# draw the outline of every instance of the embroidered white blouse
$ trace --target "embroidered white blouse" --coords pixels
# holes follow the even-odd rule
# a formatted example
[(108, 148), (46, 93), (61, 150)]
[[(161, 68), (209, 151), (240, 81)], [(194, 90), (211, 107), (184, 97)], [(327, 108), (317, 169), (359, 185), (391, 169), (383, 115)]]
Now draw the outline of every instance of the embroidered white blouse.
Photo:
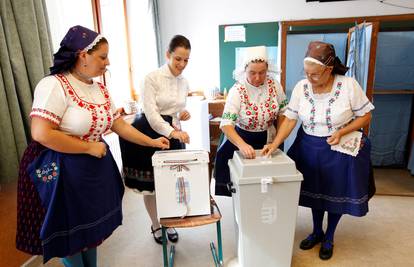
[(335, 75), (332, 91), (327, 94), (314, 94), (311, 85), (307, 79), (299, 81), (293, 90), (291, 98), (286, 111), (284, 115), (291, 119), (300, 119), (304, 130), (307, 134), (320, 137), (329, 136), (338, 129), (344, 126), (356, 117), (362, 116), (374, 109), (374, 107), (367, 97), (358, 83), (354, 78), (341, 75)]
[(189, 90), (188, 81), (181, 75), (175, 77), (171, 72), (167, 64), (166, 64), (158, 69), (148, 74), (145, 78), (141, 94), (141, 101), (144, 113), (152, 129), (161, 135), (168, 137), (174, 129), (169, 123), (164, 120), (160, 115), (168, 115), (173, 117), (173, 122), (179, 128), (178, 113), (184, 110), (186, 104), (186, 100)]
[(102, 134), (112, 127), (113, 121), (119, 117), (119, 113), (116, 113), (116, 109), (105, 86), (98, 82), (94, 81), (93, 84), (87, 84), (80, 81), (68, 73), (44, 77), (35, 88), (33, 106), (29, 117), (41, 117), (59, 126), (59, 130), (69, 135), (75, 136), (87, 141), (99, 141)]
[(283, 113), (286, 109), (287, 103), (286, 97), (280, 84), (269, 77), (266, 81), (262, 86), (256, 87), (248, 83), (246, 79), (242, 83), (237, 81), (230, 90), (226, 100), (225, 106), (223, 112), (220, 128), (226, 125), (236, 125), (242, 129), (253, 132), (265, 131), (270, 127), (277, 118), (278, 115)]

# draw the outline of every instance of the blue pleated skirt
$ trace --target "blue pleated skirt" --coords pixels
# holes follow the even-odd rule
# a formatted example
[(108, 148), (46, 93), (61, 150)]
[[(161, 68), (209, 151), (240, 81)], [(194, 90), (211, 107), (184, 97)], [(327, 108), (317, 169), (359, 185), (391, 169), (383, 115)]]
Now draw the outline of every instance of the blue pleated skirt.
[[(227, 185), (230, 181), (230, 173), (228, 164), (228, 160), (232, 158), (234, 153), (234, 151), (239, 149), (226, 138), (224, 138), (217, 151), (214, 168), (214, 176), (216, 181), (215, 188), (215, 195), (231, 196), (231, 192), (228, 190)], [(250, 145), (255, 149), (262, 149), (267, 141), (267, 131), (256, 132), (252, 132), (243, 130), (238, 127), (234, 127), (236, 131), (243, 140)]]
[(287, 154), (295, 161), (297, 169), (303, 174), (304, 178), (301, 187), (299, 205), (312, 208), (319, 209), (334, 213), (343, 214), (347, 214), (355, 216), (364, 216), (368, 211), (370, 173), (370, 154), (371, 146), (368, 138), (364, 134), (363, 139), (363, 146), (356, 157), (331, 150), (330, 146), (326, 141), (327, 137), (320, 137), (307, 135), (301, 127), (293, 144)]
[(44, 263), (53, 257), (65, 257), (76, 253), (86, 248), (95, 246), (110, 236), (113, 231), (122, 223), (122, 199), (124, 192), (124, 188), (121, 177), (116, 164), (108, 147), (106, 156), (99, 158), (84, 154), (66, 154), (47, 149), (28, 167), (28, 171), (40, 196), (42, 204), (47, 211), (41, 228), (40, 237), (42, 242)]

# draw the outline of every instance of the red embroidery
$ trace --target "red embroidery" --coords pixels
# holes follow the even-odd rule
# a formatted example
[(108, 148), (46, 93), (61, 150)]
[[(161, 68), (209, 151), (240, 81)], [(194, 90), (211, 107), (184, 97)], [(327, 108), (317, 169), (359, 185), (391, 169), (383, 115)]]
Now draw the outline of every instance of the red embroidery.
[[(95, 103), (91, 103), (80, 98), (67, 79), (63, 74), (58, 74), (54, 76), (60, 81), (63, 88), (67, 90), (73, 102), (74, 102), (80, 107), (87, 110), (91, 113), (92, 122), (87, 134), (79, 138), (83, 140), (88, 140), (89, 137), (94, 136), (94, 133), (98, 133), (102, 131), (97, 128), (98, 113), (98, 109), (104, 109), (106, 114), (105, 113), (108, 123), (104, 132), (108, 130), (111, 126), (112, 117), (110, 113), (111, 108), (110, 107), (111, 105), (109, 97), (109, 93), (104, 85), (98, 82), (98, 85), (106, 101), (102, 104)], [(98, 141), (98, 138), (94, 138), (93, 141)], [(99, 111), (102, 113), (102, 110)]]
[[(268, 87), (267, 94), (268, 96), (264, 102), (258, 104), (250, 102), (249, 97), (247, 93), (247, 89), (243, 86), (238, 87), (239, 94), (241, 102), (245, 105), (243, 112), (247, 115), (248, 119), (248, 125), (241, 125), (247, 130), (255, 130), (259, 127), (259, 130), (266, 130), (265, 125), (271, 125), (276, 116), (275, 113), (278, 107), (277, 103), (275, 100), (277, 96), (274, 81), (268, 78), (267, 83)], [(259, 121), (259, 115), (263, 121), (265, 121), (266, 115), (268, 115), (269, 120), (265, 122), (260, 122)]]
[(46, 120), (49, 121), (54, 124), (58, 126), (59, 126), (59, 122), (58, 124), (55, 120), (53, 120), (49, 117), (43, 116), (43, 114), (30, 114), (31, 119), (33, 117), (38, 117)]
[[(53, 122), (53, 123), (58, 124), (61, 122), (62, 118), (51, 112), (45, 109), (35, 108), (33, 108), (31, 113), (30, 116), (31, 117), (35, 116), (47, 119)], [(40, 113), (41, 114), (36, 114), (36, 113)]]

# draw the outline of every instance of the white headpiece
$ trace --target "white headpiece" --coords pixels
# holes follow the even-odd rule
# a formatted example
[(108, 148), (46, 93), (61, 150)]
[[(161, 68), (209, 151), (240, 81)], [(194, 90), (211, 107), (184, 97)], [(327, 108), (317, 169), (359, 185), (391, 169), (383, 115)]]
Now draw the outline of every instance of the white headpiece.
[(246, 48), (245, 53), (243, 58), (243, 62), (244, 68), (251, 62), (252, 62), (256, 60), (261, 60), (267, 62), (268, 62), (268, 60), (267, 51), (265, 46), (253, 46), (255, 47), (250, 47)]
[(304, 60), (304, 62), (312, 62), (312, 63), (320, 65), (325, 66), (325, 64), (318, 60), (314, 58), (310, 57), (305, 57)]
[(277, 72), (274, 65), (269, 64), (269, 62), (267, 52), (267, 48), (264, 46), (254, 46), (252, 47), (247, 47), (244, 51), (241, 62), (243, 63), (238, 66), (236, 66), (236, 68), (233, 72), (233, 78), (237, 81), (241, 82), (245, 80), (245, 69), (248, 64), (256, 60), (261, 60), (267, 63), (268, 63), (268, 74), (272, 74), (274, 77)]

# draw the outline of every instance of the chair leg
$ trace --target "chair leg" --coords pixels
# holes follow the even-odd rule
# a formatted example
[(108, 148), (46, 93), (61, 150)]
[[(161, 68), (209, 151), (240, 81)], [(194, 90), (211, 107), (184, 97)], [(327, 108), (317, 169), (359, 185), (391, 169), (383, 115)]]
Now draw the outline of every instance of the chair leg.
[(215, 267), (219, 267), (219, 265), (220, 267), (219, 262), (216, 249), (213, 241), (212, 243), (211, 241), (210, 246), (210, 247), (212, 254), (215, 266)]
[(167, 242), (166, 229), (163, 225), (162, 228), (162, 235), (163, 245), (162, 243), (163, 247), (163, 257), (164, 267), (168, 267), (168, 263), (167, 248)]
[(172, 245), (170, 247), (169, 263), (169, 267), (173, 267), (174, 265), (175, 248), (175, 247), (176, 246)]
[(218, 251), (218, 259), (221, 267), (223, 264), (223, 260), (222, 243), (221, 228), (221, 224), (220, 220), (216, 222), (217, 229), (217, 233)]

